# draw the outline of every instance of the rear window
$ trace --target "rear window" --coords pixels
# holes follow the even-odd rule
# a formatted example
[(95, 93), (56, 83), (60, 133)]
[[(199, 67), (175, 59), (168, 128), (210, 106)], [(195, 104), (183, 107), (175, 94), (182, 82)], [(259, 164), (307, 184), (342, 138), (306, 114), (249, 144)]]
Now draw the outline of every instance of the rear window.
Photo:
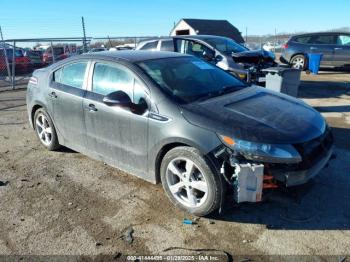
[(61, 48), (54, 48), (54, 54), (56, 55), (60, 55), (64, 53), (64, 48), (63, 47)]
[(141, 46), (143, 47), (139, 49), (142, 50), (156, 50), (158, 42), (159, 41), (155, 41), (147, 43), (143, 46)]
[(339, 35), (337, 39), (337, 44), (340, 45), (350, 45), (350, 35)]
[[(59, 55), (64, 54), (64, 48), (62, 47), (55, 47), (53, 48), (54, 52), (55, 55)], [(46, 53), (52, 54), (50, 53), (52, 53), (52, 49), (50, 48), (49, 47), (46, 51)]]
[(293, 40), (296, 42), (304, 44), (310, 43), (308, 42), (311, 40), (311, 36), (299, 36), (301, 37), (297, 37)]

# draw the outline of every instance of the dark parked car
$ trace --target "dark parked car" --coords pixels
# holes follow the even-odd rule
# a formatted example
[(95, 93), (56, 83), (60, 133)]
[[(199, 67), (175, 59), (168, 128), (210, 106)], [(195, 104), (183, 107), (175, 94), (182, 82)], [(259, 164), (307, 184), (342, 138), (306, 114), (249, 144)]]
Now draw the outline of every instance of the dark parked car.
[[(12, 72), (13, 62), (13, 56), (15, 59), (15, 72), (18, 73), (26, 73), (30, 72), (32, 67), (31, 65), (31, 61), (28, 57), (24, 56), (23, 50), (19, 49), (15, 49), (15, 53), (13, 53), (13, 49), (11, 48), (5, 48), (7, 49), (0, 48), (0, 71), (1, 75), (8, 75), (6, 61), (6, 57), (7, 56), (9, 67), (10, 72)], [(6, 50), (6, 56), (5, 56), (5, 54), (4, 50)]]
[(319, 53), (324, 55), (321, 62), (321, 66), (326, 67), (341, 67), (350, 66), (350, 33), (332, 32), (325, 32), (323, 33), (312, 33), (292, 36), (282, 48), (282, 53), (280, 59), (281, 62), (289, 64), (294, 68), (301, 69), (307, 69), (307, 53)]
[(30, 59), (30, 63), (33, 68), (38, 68), (43, 66), (43, 51), (39, 50), (33, 50), (28, 49), (24, 50), (24, 56), (29, 58)]
[(99, 52), (106, 51), (108, 50), (104, 47), (98, 47), (96, 48), (91, 48), (93, 49), (89, 50), (89, 53)]
[(263, 69), (278, 65), (275, 62), (275, 55), (271, 52), (263, 50), (258, 50), (252, 51), (229, 38), (225, 37), (209, 35), (192, 35), (190, 36), (178, 36), (170, 38), (165, 38), (146, 40), (137, 45), (136, 50), (167, 51), (173, 51), (185, 54), (193, 55), (206, 61), (215, 64), (219, 67), (234, 74), (247, 82), (250, 82), (264, 85), (266, 81), (266, 73), (262, 72)]
[[(43, 54), (43, 63), (46, 65), (50, 64), (57, 61), (62, 60), (68, 57), (67, 54), (65, 54), (63, 46), (54, 46), (52, 49), (52, 47), (47, 48)], [(54, 59), (53, 57), (54, 54)], [(53, 52), (52, 51), (53, 48)]]
[(170, 200), (176, 205), (196, 215), (206, 215), (219, 208), (226, 186), (237, 189), (235, 169), (246, 163), (255, 163), (263, 165), (265, 174), (271, 174), (273, 183), (290, 186), (304, 183), (317, 174), (328, 163), (332, 150), (332, 135), (321, 115), (315, 110), (300, 100), (256, 86), (248, 86), (236, 77), (213, 65), (195, 57), (171, 52), (119, 51), (115, 52), (100, 52), (72, 57), (34, 72), (27, 89), (27, 106), (29, 119), (41, 143), (49, 150), (54, 150), (63, 145), (154, 183), (161, 182)]

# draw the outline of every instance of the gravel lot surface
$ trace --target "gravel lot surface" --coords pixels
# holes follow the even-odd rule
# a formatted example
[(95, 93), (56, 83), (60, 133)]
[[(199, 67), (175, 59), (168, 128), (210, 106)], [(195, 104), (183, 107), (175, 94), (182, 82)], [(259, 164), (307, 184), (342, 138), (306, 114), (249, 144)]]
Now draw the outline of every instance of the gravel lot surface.
[[(299, 96), (322, 113), (333, 128), (335, 136), (337, 157), (316, 178), (306, 185), (288, 190), (279, 190), (272, 193), (265, 203), (234, 205), (232, 199), (227, 199), (223, 213), (209, 218), (202, 218), (197, 221), (197, 225), (182, 225), (183, 218), (194, 218), (174, 208), (168, 200), (160, 185), (153, 185), (68, 149), (64, 149), (58, 152), (48, 152), (41, 145), (27, 122), (24, 88), (13, 91), (0, 90), (0, 254), (70, 255), (127, 254), (198, 254), (192, 250), (166, 251), (167, 248), (178, 247), (197, 249), (216, 249), (247, 257), (260, 254), (269, 255), (302, 255), (306, 254), (321, 255), (345, 255), (350, 253), (350, 73), (344, 72), (326, 71), (316, 76), (303, 74)], [(132, 238), (127, 234), (133, 231)]]

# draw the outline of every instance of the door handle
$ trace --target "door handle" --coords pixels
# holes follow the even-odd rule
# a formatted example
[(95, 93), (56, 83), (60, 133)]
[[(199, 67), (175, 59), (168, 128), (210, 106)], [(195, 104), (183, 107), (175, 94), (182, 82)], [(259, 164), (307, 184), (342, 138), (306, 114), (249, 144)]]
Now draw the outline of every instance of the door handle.
[(310, 47), (311, 50), (315, 50), (319, 48), (316, 47)]
[(49, 97), (53, 98), (57, 98), (57, 96), (55, 92), (51, 92), (49, 95)]
[(334, 50), (342, 50), (344, 48), (334, 48)]
[(94, 104), (89, 104), (88, 107), (89, 111), (93, 112), (98, 111)]

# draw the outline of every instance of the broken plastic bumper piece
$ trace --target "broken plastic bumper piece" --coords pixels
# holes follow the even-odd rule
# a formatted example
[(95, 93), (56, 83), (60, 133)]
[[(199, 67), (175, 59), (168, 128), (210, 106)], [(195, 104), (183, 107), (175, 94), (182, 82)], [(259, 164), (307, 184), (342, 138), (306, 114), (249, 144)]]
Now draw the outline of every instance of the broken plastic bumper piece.
[(333, 153), (333, 147), (328, 150), (328, 151), (321, 159), (310, 168), (305, 170), (295, 171), (288, 171), (283, 174), (279, 179), (276, 177), (279, 181), (281, 178), (287, 187), (292, 186), (300, 185), (305, 183), (309, 181), (309, 180), (317, 175), (327, 164), (331, 157)]

